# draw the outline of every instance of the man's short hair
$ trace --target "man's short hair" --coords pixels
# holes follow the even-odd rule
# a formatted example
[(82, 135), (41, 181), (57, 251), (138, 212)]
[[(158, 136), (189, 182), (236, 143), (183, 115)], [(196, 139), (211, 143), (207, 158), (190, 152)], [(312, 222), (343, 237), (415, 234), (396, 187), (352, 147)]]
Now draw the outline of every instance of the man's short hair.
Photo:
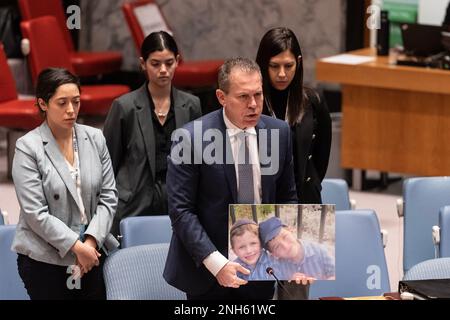
[(226, 93), (228, 93), (230, 85), (230, 74), (234, 69), (238, 69), (244, 72), (249, 73), (257, 72), (262, 79), (261, 71), (259, 66), (256, 62), (252, 60), (247, 58), (238, 57), (226, 60), (220, 68), (218, 74), (218, 88)]

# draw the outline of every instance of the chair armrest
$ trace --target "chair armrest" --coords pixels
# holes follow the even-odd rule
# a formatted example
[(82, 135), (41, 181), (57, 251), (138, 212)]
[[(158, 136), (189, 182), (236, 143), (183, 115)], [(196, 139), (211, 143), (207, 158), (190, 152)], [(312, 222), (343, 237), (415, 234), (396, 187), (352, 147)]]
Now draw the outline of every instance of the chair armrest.
[(28, 56), (30, 52), (30, 42), (28, 38), (23, 38), (21, 41), (21, 49), (22, 53), (24, 56)]
[(381, 232), (381, 236), (383, 247), (384, 248), (386, 247), (388, 240), (388, 231), (385, 229), (381, 229), (380, 232)]
[(4, 210), (1, 210), (0, 213), (2, 214), (4, 223), (6, 225), (10, 224), (9, 223), (9, 221), (8, 212)]
[(399, 218), (403, 217), (404, 215), (404, 211), (403, 209), (404, 205), (403, 198), (398, 198), (396, 202), (397, 212)]

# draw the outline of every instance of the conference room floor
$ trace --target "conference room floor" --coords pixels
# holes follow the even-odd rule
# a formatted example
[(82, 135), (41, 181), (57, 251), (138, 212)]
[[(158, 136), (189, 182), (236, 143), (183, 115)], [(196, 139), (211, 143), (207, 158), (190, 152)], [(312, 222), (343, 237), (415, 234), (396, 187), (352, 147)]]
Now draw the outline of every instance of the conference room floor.
[[(385, 250), (390, 278), (391, 290), (397, 290), (398, 281), (402, 276), (402, 249), (403, 227), (403, 221), (398, 217), (396, 209), (396, 201), (401, 195), (401, 190), (402, 180), (392, 184), (386, 190), (373, 190), (369, 192), (364, 192), (350, 191), (350, 197), (356, 201), (356, 209), (374, 209), (377, 213), (380, 222), (381, 228), (388, 231), (388, 242)], [(6, 172), (7, 165), (6, 154), (6, 145), (5, 132), (0, 130), (0, 208), (7, 211), (9, 216), (9, 223), (18, 223), (19, 207), (12, 181), (7, 179)]]

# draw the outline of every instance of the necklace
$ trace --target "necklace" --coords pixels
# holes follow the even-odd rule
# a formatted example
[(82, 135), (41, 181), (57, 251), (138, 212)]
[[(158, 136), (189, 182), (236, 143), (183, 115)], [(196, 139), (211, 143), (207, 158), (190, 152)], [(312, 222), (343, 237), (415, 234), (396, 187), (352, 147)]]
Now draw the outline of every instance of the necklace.
[(166, 117), (168, 113), (168, 111), (164, 113), (165, 112), (158, 111), (155, 109), (154, 111), (157, 116), (160, 117)]

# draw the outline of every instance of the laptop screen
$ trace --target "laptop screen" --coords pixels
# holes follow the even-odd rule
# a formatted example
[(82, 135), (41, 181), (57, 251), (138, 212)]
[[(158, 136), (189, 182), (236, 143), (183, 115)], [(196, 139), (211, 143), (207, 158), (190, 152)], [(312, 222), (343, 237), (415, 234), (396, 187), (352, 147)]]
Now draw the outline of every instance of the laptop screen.
[(425, 57), (433, 55), (438, 53), (444, 51), (441, 32), (442, 32), (442, 27), (436, 26), (417, 24), (404, 23), (400, 25), (402, 34), (403, 44), (406, 54), (414, 56), (418, 56)]

